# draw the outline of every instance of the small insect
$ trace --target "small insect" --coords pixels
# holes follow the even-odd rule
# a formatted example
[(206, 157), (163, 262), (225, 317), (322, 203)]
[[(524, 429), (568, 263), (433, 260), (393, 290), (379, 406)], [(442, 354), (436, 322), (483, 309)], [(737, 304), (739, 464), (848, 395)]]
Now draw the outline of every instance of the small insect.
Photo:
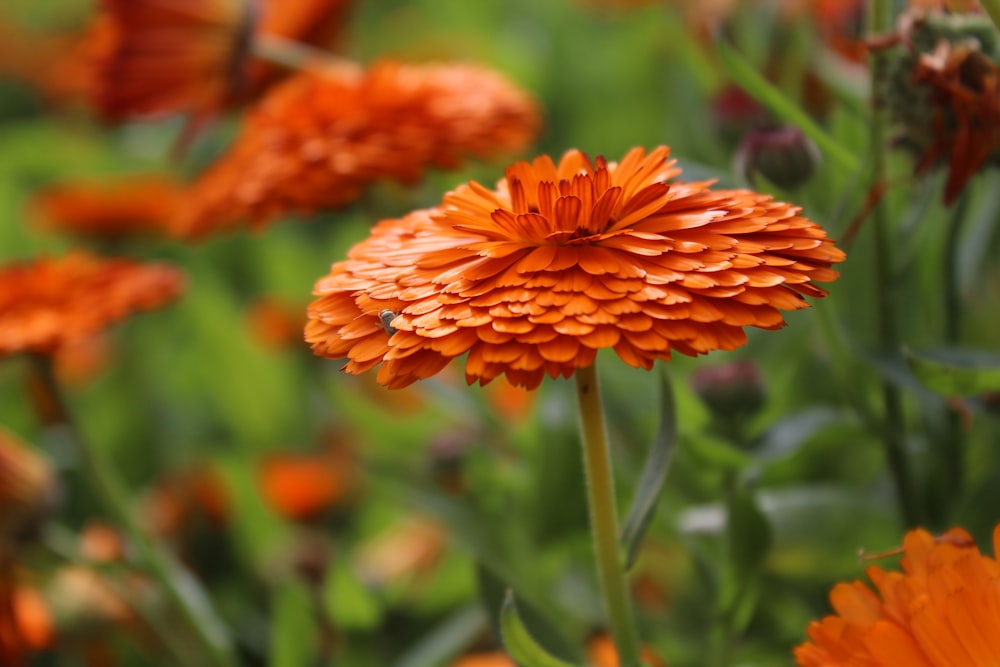
[(387, 309), (379, 311), (379, 316), (381, 323), (387, 334), (390, 337), (397, 332), (397, 329), (391, 326), (391, 323), (400, 313)]

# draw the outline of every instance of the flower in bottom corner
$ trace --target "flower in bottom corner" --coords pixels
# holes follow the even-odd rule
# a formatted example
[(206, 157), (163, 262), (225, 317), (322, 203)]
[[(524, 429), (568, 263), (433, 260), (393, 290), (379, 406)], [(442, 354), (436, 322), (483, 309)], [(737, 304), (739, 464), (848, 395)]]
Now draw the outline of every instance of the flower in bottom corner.
[(634, 148), (618, 164), (571, 149), (557, 163), (546, 155), (511, 166), (494, 191), (474, 181), (447, 194), (439, 207), (382, 222), (316, 285), (305, 336), (316, 354), (348, 359), (345, 371), (358, 374), (379, 365), (378, 382), (394, 389), (437, 374), (453, 358), (466, 354), (466, 381), (484, 384), (503, 374), (514, 385), (534, 389), (545, 375), (566, 377), (593, 363), (600, 348), (612, 348), (628, 365), (650, 369), (656, 359), (669, 359), (673, 351), (692, 356), (719, 349), (732, 350), (746, 343), (745, 326), (776, 330), (785, 324), (780, 311), (806, 308), (805, 296), (822, 297), (827, 293), (814, 282), (834, 280), (838, 274), (830, 266), (845, 259), (820, 226), (800, 215), (797, 207), (748, 190), (712, 190), (707, 182), (682, 183), (665, 145), (650, 151)]
[(921, 528), (910, 532), (904, 538), (901, 572), (885, 570), (877, 566), (868, 567), (867, 574), (875, 590), (858, 581), (838, 584), (831, 592), (831, 602), (837, 614), (812, 623), (807, 630), (810, 640), (795, 649), (796, 662), (803, 667), (830, 667), (862, 665), (869, 667), (994, 667), (1000, 663), (1000, 567), (996, 556), (1000, 551), (1000, 527), (998, 523), (993, 532), (994, 558), (982, 554), (967, 531), (955, 527), (937, 538)]

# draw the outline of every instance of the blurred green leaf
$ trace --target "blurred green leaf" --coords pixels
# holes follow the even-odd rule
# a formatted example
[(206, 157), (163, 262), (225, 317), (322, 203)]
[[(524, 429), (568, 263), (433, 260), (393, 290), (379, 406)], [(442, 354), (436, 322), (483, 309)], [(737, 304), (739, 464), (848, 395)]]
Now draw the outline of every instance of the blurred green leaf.
[(269, 667), (304, 667), (315, 663), (317, 642), (315, 627), (315, 618), (311, 605), (310, 595), (303, 585), (296, 582), (288, 582), (278, 588), (274, 595), (271, 629), (271, 645)]
[(346, 630), (367, 630), (377, 627), (383, 616), (383, 609), (377, 597), (365, 587), (358, 577), (348, 559), (337, 559), (328, 570), (324, 585), (323, 602), (327, 612), (336, 627)]
[(967, 358), (963, 364), (940, 361), (905, 350), (904, 357), (910, 369), (923, 385), (943, 396), (972, 396), (992, 391), (1000, 391), (1000, 363), (994, 358)]
[(759, 598), (761, 576), (764, 559), (772, 545), (772, 533), (768, 519), (760, 509), (753, 489), (744, 486), (733, 490), (727, 500), (727, 515), (726, 534), (728, 550), (719, 603), (729, 636), (737, 635), (744, 630), (752, 617)]
[(736, 470), (744, 468), (752, 462), (752, 457), (747, 453), (725, 441), (705, 433), (698, 433), (684, 438), (682, 441), (690, 454), (699, 459), (703, 463), (721, 469)]
[(500, 620), (501, 633), (505, 648), (514, 660), (523, 667), (573, 667), (572, 663), (565, 662), (551, 655), (537, 642), (519, 617), (512, 591), (508, 591), (501, 609)]
[(668, 376), (665, 371), (660, 373), (661, 423), (651, 445), (632, 504), (624, 521), (621, 540), (626, 552), (625, 565), (626, 569), (631, 569), (637, 558), (642, 542), (654, 513), (669, 467), (670, 460), (677, 437), (677, 422), (676, 405)]
[(462, 607), (424, 635), (418, 643), (410, 647), (393, 663), (392, 667), (435, 667), (444, 663), (458, 654), (481, 634), (486, 624), (486, 616), (479, 604)]

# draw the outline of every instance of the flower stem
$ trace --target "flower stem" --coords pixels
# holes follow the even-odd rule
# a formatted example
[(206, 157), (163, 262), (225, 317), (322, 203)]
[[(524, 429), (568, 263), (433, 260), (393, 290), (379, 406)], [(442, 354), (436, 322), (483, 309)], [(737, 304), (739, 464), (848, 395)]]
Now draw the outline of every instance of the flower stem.
[(306, 70), (324, 67), (345, 67), (355, 69), (359, 67), (356, 63), (327, 51), (291, 40), (268, 34), (255, 35), (252, 45), (253, 55), (263, 60), (294, 70)]
[(610, 628), (618, 653), (620, 667), (636, 667), (640, 665), (638, 636), (635, 627), (618, 538), (619, 532), (611, 461), (608, 440), (595, 363), (576, 372), (576, 384), (590, 518), (600, 584)]
[[(887, 198), (881, 197), (872, 210), (872, 223), (874, 234), (874, 262), (878, 335), (881, 352), (894, 354), (902, 347), (896, 320), (895, 278), (890, 236), (890, 221), (887, 206)], [(905, 449), (905, 429), (902, 400), (899, 390), (889, 379), (882, 379), (882, 392), (885, 414), (883, 426), (883, 442), (890, 470), (894, 479), (902, 516), (907, 528), (917, 525), (920, 519), (909, 461)], [(870, 143), (872, 151), (872, 179), (875, 184), (888, 182), (888, 167), (886, 157), (887, 120), (885, 110), (879, 107), (882, 96), (882, 85), (885, 79), (886, 61), (883, 53), (874, 52), (870, 54), (871, 98), (874, 105), (870, 131)], [(890, 7), (887, 0), (870, 0), (868, 7), (868, 34), (877, 35), (887, 31), (890, 24)]]
[(32, 355), (32, 361), (41, 386), (46, 393), (54, 417), (61, 423), (76, 446), (85, 475), (89, 478), (93, 490), (108, 513), (123, 530), (135, 548), (141, 562), (161, 586), (171, 604), (184, 620), (200, 644), (207, 661), (204, 665), (214, 667), (236, 667), (237, 663), (228, 637), (223, 627), (210, 608), (202, 590), (194, 579), (165, 551), (152, 540), (140, 526), (131, 510), (118, 480), (97, 449), (89, 444), (72, 415), (54, 374), (50, 356)]

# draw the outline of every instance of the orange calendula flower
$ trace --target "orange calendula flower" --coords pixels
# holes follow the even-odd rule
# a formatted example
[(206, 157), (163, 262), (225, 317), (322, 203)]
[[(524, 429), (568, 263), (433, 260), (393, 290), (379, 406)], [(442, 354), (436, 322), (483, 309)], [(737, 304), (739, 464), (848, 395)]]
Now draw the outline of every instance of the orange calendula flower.
[[(862, 665), (869, 667), (949, 667), (956, 664), (965, 667), (993, 667), (1000, 664), (1000, 600), (1000, 564), (995, 557), (982, 555), (967, 531), (955, 527), (938, 538), (921, 529), (910, 531), (903, 542), (902, 572), (887, 571), (877, 566), (868, 567), (867, 574), (875, 588), (875, 592), (859, 581), (837, 584), (829, 597), (837, 614), (812, 623), (807, 630), (811, 640), (795, 649), (795, 659), (802, 667), (830, 667)], [(994, 555), (1000, 554), (1000, 527), (998, 523), (993, 534)]]
[(344, 453), (328, 452), (289, 453), (274, 453), (262, 460), (258, 470), (258, 482), (262, 495), (268, 506), (281, 516), (291, 520), (308, 520), (319, 516), (340, 501), (350, 490), (355, 473), (352, 463)]
[(0, 267), (0, 357), (21, 352), (51, 354), (63, 346), (100, 331), (112, 323), (139, 311), (156, 309), (177, 297), (182, 290), (184, 282), (182, 274), (171, 266), (157, 263), (145, 264), (125, 259), (102, 259), (83, 252), (73, 252), (58, 258), (47, 258)]
[(278, 215), (339, 208), (360, 198), (366, 186), (375, 181), (416, 182), (429, 167), (455, 168), (464, 156), (487, 158), (498, 152), (515, 152), (524, 148), (535, 136), (540, 125), (538, 109), (531, 97), (495, 72), (473, 65), (408, 65), (389, 61), (376, 64), (366, 71), (347, 66), (300, 74), (274, 91), (255, 108), (230, 152), (201, 176), (192, 188), (188, 202), (177, 218), (175, 231), (182, 237), (197, 237), (213, 231), (230, 229), (246, 221), (257, 228)]
[(43, 226), (53, 230), (109, 240), (141, 235), (162, 236), (166, 234), (167, 224), (179, 204), (182, 191), (179, 186), (167, 178), (154, 176), (137, 176), (106, 183), (65, 183), (45, 189), (35, 194), (30, 205), (33, 216)]
[(827, 293), (812, 283), (838, 277), (830, 265), (845, 259), (818, 225), (798, 215), (799, 208), (747, 190), (711, 190), (708, 183), (685, 183), (673, 180), (680, 173), (665, 146), (653, 150), (633, 149), (617, 165), (572, 149), (557, 164), (547, 155), (511, 166), (495, 191), (473, 182), (446, 195), (439, 209), (414, 212), (403, 219), (383, 221), (315, 286), (305, 337), (319, 356), (348, 359), (345, 371), (358, 374), (382, 363), (377, 380), (393, 389), (436, 374), (453, 358), (467, 353), (466, 380), (483, 384), (502, 374), (512, 383), (532, 390), (545, 375), (566, 377), (594, 362), (598, 349), (613, 348), (628, 365), (650, 369), (656, 359), (669, 359), (672, 351), (692, 356), (718, 349), (732, 350), (746, 343), (745, 326), (776, 330), (785, 324), (780, 311), (806, 308), (804, 296), (821, 297)]
[(102, 0), (102, 13), (92, 33), (95, 73), (95, 103), (105, 117), (115, 120), (136, 116), (181, 112), (205, 114), (255, 97), (283, 74), (281, 68), (251, 59), (253, 40), (272, 36), (312, 44), (324, 44), (342, 24), (348, 3), (344, 0), (265, 0), (259, 4), (245, 0)]

